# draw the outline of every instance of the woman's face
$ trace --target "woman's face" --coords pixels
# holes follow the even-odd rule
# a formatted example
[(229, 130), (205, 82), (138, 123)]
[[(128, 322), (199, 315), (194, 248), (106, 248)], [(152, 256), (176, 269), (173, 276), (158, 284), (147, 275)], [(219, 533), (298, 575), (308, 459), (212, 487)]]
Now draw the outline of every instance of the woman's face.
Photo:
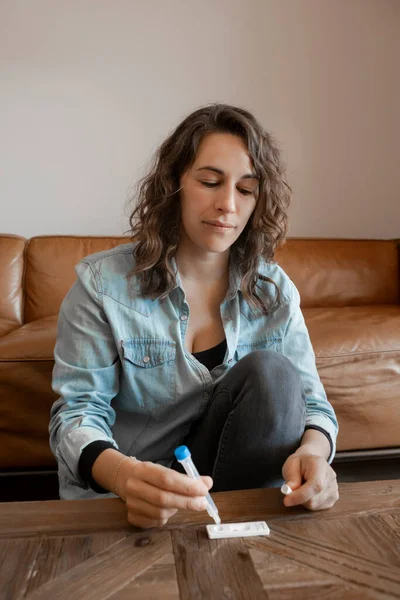
[(214, 133), (205, 136), (200, 145), (193, 165), (182, 176), (180, 182), (181, 189), (180, 196), (182, 229), (181, 234), (181, 244), (189, 250), (200, 249), (206, 252), (220, 253), (227, 251), (240, 235), (247, 223), (256, 205), (258, 182), (245, 144), (241, 138), (230, 134)]

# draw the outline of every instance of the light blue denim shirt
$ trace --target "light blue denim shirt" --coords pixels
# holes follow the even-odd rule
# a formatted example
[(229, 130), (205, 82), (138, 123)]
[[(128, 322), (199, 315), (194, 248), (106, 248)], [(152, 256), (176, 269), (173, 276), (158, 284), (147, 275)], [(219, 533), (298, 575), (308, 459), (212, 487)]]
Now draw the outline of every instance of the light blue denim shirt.
[[(191, 425), (205, 411), (215, 385), (234, 364), (251, 351), (258, 349), (268, 349), (286, 355), (299, 370), (306, 397), (306, 425), (317, 425), (329, 434), (333, 447), (329, 462), (333, 459), (338, 426), (333, 409), (328, 401), (316, 368), (315, 357), (301, 310), (299, 293), (290, 279), (276, 263), (261, 265), (260, 272), (274, 281), (280, 289), (281, 298), (278, 307), (267, 316), (251, 307), (245, 300), (240, 290), (240, 279), (231, 268), (229, 287), (220, 310), (228, 348), (223, 363), (210, 371), (185, 349), (185, 339), (190, 313), (178, 272), (176, 276), (176, 285), (166, 298), (153, 300), (143, 296), (137, 278), (128, 276), (134, 266), (132, 242), (85, 258), (76, 266), (77, 280), (66, 296), (60, 309), (53, 376), (53, 388), (60, 398), (52, 405), (49, 429), (51, 448), (58, 462), (61, 499), (100, 497), (83, 482), (77, 469), (82, 449), (95, 440), (111, 441), (122, 453), (169, 466), (172, 462), (174, 449), (181, 444)], [(268, 304), (276, 294), (273, 284), (258, 280)]]

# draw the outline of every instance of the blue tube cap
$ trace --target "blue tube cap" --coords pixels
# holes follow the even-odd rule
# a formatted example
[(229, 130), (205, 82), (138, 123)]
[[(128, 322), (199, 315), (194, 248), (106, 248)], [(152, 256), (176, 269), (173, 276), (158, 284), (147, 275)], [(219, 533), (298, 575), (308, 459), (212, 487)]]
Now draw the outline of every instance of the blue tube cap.
[(185, 459), (191, 456), (191, 454), (187, 446), (184, 445), (177, 447), (174, 453), (177, 460), (180, 461)]

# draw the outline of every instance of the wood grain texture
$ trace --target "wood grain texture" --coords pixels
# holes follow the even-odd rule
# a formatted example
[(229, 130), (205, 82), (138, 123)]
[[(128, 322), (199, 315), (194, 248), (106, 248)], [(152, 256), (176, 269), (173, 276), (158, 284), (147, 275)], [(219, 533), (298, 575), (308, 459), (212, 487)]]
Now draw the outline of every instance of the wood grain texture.
[(179, 590), (177, 580), (175, 565), (175, 561), (173, 553), (169, 553), (154, 564), (141, 575), (136, 578), (110, 598), (110, 600), (150, 600), (154, 599), (171, 600), (180, 600)]
[(118, 532), (113, 532), (106, 531), (106, 532), (90, 533), (91, 543), (91, 556), (95, 556), (97, 553), (102, 552), (108, 548), (115, 543), (120, 541), (126, 538), (128, 533)]
[(274, 523), (273, 527), (274, 531), (282, 529), (306, 540), (324, 544), (329, 540), (329, 545), (339, 551), (352, 554), (357, 557), (365, 557), (379, 564), (385, 564), (400, 572), (400, 545), (395, 542), (395, 532), (391, 525), (390, 519), (400, 514), (400, 508), (386, 513), (346, 517), (339, 519), (314, 522), (307, 520)]
[[(269, 551), (256, 549), (249, 544), (249, 549), (254, 565), (261, 580), (269, 600), (318, 600), (322, 598), (330, 600), (376, 600), (378, 596), (376, 591), (367, 591), (364, 587), (360, 588), (343, 582), (341, 578), (328, 573), (322, 572), (317, 569)], [(379, 594), (379, 598), (389, 597)]]
[(248, 545), (253, 562), (267, 594), (269, 600), (318, 600), (322, 598), (330, 600), (364, 600), (392, 598), (394, 597), (372, 590), (368, 590), (363, 586), (352, 585), (331, 573), (325, 572), (311, 566), (272, 552), (265, 549), (253, 548), (250, 539)]
[(98, 531), (132, 531), (132, 527), (127, 523), (125, 503), (118, 499), (95, 499), (97, 500), (60, 501), (62, 500), (2, 503), (0, 507), (0, 537), (40, 535), (85, 534)]
[(143, 534), (133, 534), (122, 540), (115, 543), (104, 551), (83, 562), (40, 587), (26, 597), (30, 600), (68, 600), (72, 597), (76, 600), (104, 600), (115, 594), (171, 550), (170, 533), (163, 531), (154, 531), (153, 533)]
[(279, 490), (255, 490), (214, 494), (223, 522), (266, 520), (272, 530), (269, 537), (209, 540), (204, 525), (209, 522), (208, 514), (180, 511), (165, 528), (140, 531), (126, 523), (125, 506), (120, 500), (66, 501), (1, 504), (0, 509), (0, 600), (106, 600), (126, 600), (133, 597), (137, 600), (219, 599), (318, 600), (387, 600), (400, 599), (400, 481), (342, 484), (340, 501), (329, 511), (310, 512), (302, 508), (285, 509)]
[(328, 586), (337, 584), (339, 580), (335, 577), (317, 570), (308, 565), (304, 565), (286, 557), (269, 551), (265, 549), (254, 548), (251, 544), (245, 541), (256, 569), (264, 588), (269, 592), (277, 588), (281, 589), (283, 587), (292, 589), (297, 586), (312, 587)]
[[(223, 492), (212, 494), (223, 522), (246, 521), (250, 520), (301, 519), (321, 520), (339, 518), (345, 515), (360, 514), (400, 507), (400, 480), (346, 483), (339, 484), (340, 498), (333, 508), (326, 511), (311, 512), (302, 507), (290, 508), (283, 507), (282, 495), (278, 489), (266, 489)], [(23, 536), (42, 534), (47, 533), (51, 535), (88, 533), (96, 531), (122, 531), (131, 532), (136, 530), (127, 523), (125, 503), (118, 499), (98, 499), (94, 500), (2, 503), (0, 513), (0, 537)], [(174, 528), (180, 525), (211, 523), (207, 513), (180, 510), (169, 522), (167, 528)]]
[(28, 595), (41, 586), (65, 573), (101, 552), (107, 549), (111, 549), (112, 545), (125, 537), (122, 533), (105, 532), (84, 536), (62, 536), (58, 537), (50, 536), (41, 539), (40, 547), (33, 567), (30, 572), (30, 577), (26, 584), (26, 593)]
[(400, 554), (400, 516), (399, 511), (389, 511), (391, 512), (380, 514), (379, 516), (380, 520), (388, 526), (392, 532), (397, 543), (397, 546), (399, 550), (399, 556)]
[(191, 528), (185, 530), (181, 529), (172, 532), (172, 539), (175, 557), (177, 574), (181, 600), (218, 600), (225, 599), (232, 600), (241, 599), (245, 600), (266, 599), (261, 581), (255, 569), (246, 545), (242, 539), (209, 540), (203, 528)]
[(268, 600), (358, 600), (391, 600), (391, 597), (383, 595), (378, 595), (374, 592), (369, 592), (364, 590), (360, 591), (351, 586), (346, 586), (338, 584), (332, 584), (324, 585), (305, 585), (294, 587), (288, 587), (282, 586), (273, 590), (268, 589)]
[[(368, 548), (361, 557), (349, 546), (347, 550), (337, 549), (330, 543), (329, 537), (324, 541), (317, 541), (291, 532), (290, 522), (283, 526), (275, 525), (269, 537), (249, 538), (249, 545), (259, 550), (263, 549), (294, 560), (303, 565), (307, 565), (328, 575), (332, 575), (341, 579), (344, 584), (354, 584), (358, 587), (362, 587), (393, 598), (400, 598), (400, 569), (389, 566), (384, 562), (378, 562), (368, 557)], [(346, 525), (357, 538), (357, 526), (349, 519)]]
[(41, 541), (39, 538), (23, 539), (0, 540), (0, 596), (1, 600), (13, 600), (17, 598), (23, 598), (26, 594), (28, 583), (34, 569), (35, 564), (40, 548)]

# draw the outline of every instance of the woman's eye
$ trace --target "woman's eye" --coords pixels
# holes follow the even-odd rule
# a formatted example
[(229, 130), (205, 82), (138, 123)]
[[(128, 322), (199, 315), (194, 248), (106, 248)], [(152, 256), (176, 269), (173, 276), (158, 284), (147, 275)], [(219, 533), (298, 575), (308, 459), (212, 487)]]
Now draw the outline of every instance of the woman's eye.
[[(201, 181), (200, 183), (204, 186), (210, 188), (214, 188), (220, 185), (220, 182), (215, 182)], [(251, 190), (250, 190), (243, 188), (237, 188), (237, 190), (243, 195), (247, 195), (245, 196), (252, 195), (254, 192)]]
[(211, 182), (201, 181), (201, 182), (204, 186), (212, 188), (212, 187), (216, 187), (218, 184), (218, 182)]

